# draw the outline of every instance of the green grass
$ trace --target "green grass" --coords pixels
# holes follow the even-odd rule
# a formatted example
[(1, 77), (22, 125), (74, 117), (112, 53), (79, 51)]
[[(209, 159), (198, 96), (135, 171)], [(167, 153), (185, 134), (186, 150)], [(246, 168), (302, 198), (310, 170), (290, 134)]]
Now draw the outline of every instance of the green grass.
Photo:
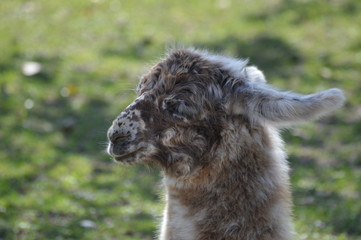
[[(242, 1), (228, 0), (206, 1), (197, 0), (171, 1), (162, 0), (136, 1), (102, 0), (53, 1), (41, 0), (2, 0), (0, 6), (0, 240), (21, 239), (152, 239), (162, 210), (160, 179), (159, 170), (142, 167), (127, 167), (116, 165), (105, 153), (106, 131), (112, 120), (134, 97), (134, 90), (138, 78), (151, 63), (157, 61), (169, 45), (180, 44), (205, 48), (238, 57), (249, 58), (251, 63), (263, 69), (270, 82), (278, 87), (303, 93), (334, 87), (344, 88), (347, 98), (346, 106), (332, 116), (283, 132), (293, 171), (291, 175), (295, 207), (294, 212), (295, 223), (298, 239), (319, 240), (352, 240), (361, 239), (361, 82), (361, 30), (361, 2), (355, 0), (315, 1), (300, 0)], [(31, 76), (23, 75), (22, 68), (29, 60), (41, 64), (41, 72)]]

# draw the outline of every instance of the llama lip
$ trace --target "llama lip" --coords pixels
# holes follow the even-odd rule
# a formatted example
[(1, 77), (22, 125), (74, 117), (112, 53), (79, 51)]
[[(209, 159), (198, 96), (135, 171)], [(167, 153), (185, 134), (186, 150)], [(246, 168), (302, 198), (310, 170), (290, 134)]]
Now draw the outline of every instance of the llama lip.
[(117, 161), (125, 161), (123, 160), (133, 156), (143, 148), (138, 148), (140, 149), (137, 149), (133, 151), (120, 155), (114, 155), (113, 158)]

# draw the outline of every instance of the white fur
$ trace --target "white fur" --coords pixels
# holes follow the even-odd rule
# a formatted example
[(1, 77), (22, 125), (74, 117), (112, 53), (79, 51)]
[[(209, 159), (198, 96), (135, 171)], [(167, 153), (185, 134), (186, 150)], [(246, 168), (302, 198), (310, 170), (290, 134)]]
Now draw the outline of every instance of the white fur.
[[(179, 200), (173, 197), (167, 191), (165, 200), (166, 204), (163, 214), (163, 220), (161, 226), (160, 236), (159, 239), (162, 240), (176, 239), (179, 240), (191, 240), (196, 239), (197, 233), (195, 227), (197, 222), (202, 220), (204, 217), (204, 213), (202, 212), (197, 213), (194, 215), (189, 214), (189, 211), (186, 206), (182, 205)], [(171, 177), (166, 176), (164, 180), (165, 186), (166, 184), (166, 189), (173, 188), (177, 188), (177, 180)], [(168, 230), (171, 229), (171, 231)]]

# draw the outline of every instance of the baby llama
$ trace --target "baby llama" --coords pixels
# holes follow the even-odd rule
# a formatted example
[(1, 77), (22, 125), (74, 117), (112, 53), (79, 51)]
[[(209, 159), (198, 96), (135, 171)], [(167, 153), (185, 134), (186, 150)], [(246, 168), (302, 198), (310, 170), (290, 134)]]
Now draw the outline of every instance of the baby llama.
[(168, 240), (292, 240), (291, 199), (289, 177), (289, 169), (279, 132), (280, 128), (318, 118), (342, 106), (344, 99), (343, 93), (338, 89), (331, 89), (308, 95), (280, 91), (268, 85), (262, 72), (253, 66), (247, 66), (247, 61), (224, 57), (193, 49), (176, 49), (171, 52), (142, 77), (137, 88), (137, 98), (114, 121), (108, 132), (108, 152), (115, 160), (125, 164), (156, 163), (162, 168), (164, 174), (165, 196), (166, 204), (159, 239)]

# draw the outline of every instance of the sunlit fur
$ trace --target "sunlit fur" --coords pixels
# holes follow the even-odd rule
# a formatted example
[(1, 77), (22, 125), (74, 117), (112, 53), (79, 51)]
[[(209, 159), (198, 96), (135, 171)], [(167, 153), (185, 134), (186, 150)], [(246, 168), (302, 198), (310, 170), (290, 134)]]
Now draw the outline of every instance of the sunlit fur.
[(266, 84), (266, 79), (262, 72), (253, 66), (247, 66), (247, 61), (229, 58), (191, 49), (178, 49), (172, 51), (146, 74), (141, 79), (137, 89), (138, 98), (116, 118), (108, 132), (109, 143), (108, 151), (117, 161), (130, 164), (139, 163), (156, 163), (163, 169), (166, 204), (159, 239), (164, 240), (238, 240), (281, 240), (292, 239), (291, 198), (288, 173), (289, 169), (278, 128), (320, 117), (341, 106), (344, 100), (342, 92), (336, 88), (309, 95), (304, 95), (280, 91)]

